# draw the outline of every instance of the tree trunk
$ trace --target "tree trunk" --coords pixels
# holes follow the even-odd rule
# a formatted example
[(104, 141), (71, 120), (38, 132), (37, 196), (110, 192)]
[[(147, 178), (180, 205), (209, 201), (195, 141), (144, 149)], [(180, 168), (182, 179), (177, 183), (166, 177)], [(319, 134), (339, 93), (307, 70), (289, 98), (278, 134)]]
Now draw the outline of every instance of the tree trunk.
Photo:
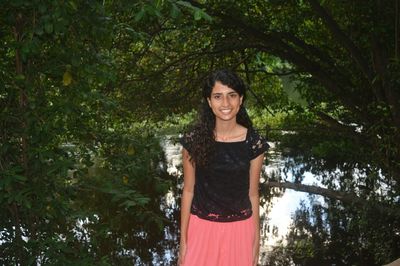
[(337, 191), (316, 186), (310, 185), (306, 185), (299, 183), (285, 182), (269, 181), (266, 185), (269, 187), (273, 187), (290, 189), (301, 192), (305, 192), (311, 194), (319, 195), (333, 199), (341, 201), (347, 204), (353, 204), (362, 207), (368, 208), (373, 207), (386, 215), (391, 215), (400, 217), (400, 207), (392, 206), (379, 202), (364, 199), (358, 196), (354, 193), (345, 192)]
[[(24, 86), (19, 86), (19, 106), (22, 115), (21, 120), (21, 125), (22, 133), (20, 139), (20, 163), (24, 170), (24, 174), (26, 177), (28, 170), (28, 149), (26, 127), (27, 129), (27, 123), (25, 120), (24, 113), (25, 115), (28, 100), (26, 92)], [(20, 265), (26, 265), (26, 257), (24, 253), (24, 243), (23, 236), (21, 228), (21, 220), (19, 207), (15, 201), (11, 205), (11, 215), (12, 213), (15, 229), (15, 242), (17, 243), (18, 249), (16, 256), (16, 258)], [(23, 14), (19, 13), (16, 17), (16, 23), (13, 32), (15, 40), (18, 43), (22, 41)], [(24, 74), (23, 61), (22, 63), (21, 52), (19, 48), (15, 52), (15, 56), (16, 76), (22, 77)], [(18, 190), (18, 187), (14, 188)]]

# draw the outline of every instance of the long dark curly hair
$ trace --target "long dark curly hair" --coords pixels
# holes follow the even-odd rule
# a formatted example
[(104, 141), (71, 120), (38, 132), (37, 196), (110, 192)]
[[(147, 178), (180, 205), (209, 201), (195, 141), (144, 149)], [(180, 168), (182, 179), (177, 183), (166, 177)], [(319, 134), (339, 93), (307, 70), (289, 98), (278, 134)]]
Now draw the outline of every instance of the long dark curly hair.
[(215, 116), (207, 101), (207, 99), (211, 97), (212, 90), (216, 82), (220, 82), (224, 85), (229, 87), (236, 91), (241, 96), (243, 96), (243, 100), (236, 118), (237, 123), (245, 127), (249, 130), (253, 128), (252, 123), (244, 106), (246, 95), (246, 86), (242, 79), (234, 72), (227, 69), (222, 69), (211, 73), (206, 79), (203, 88), (201, 106), (197, 122), (193, 125), (187, 136), (189, 140), (191, 153), (190, 152), (191, 161), (197, 165), (204, 166), (212, 159), (215, 145), (215, 136), (214, 132), (215, 126)]

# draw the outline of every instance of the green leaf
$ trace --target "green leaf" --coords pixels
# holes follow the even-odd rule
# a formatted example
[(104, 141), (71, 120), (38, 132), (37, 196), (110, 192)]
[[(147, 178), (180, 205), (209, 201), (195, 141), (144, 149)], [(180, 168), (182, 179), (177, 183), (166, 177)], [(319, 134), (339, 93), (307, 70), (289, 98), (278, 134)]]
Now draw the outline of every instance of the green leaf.
[(197, 21), (202, 19), (201, 9), (200, 11), (200, 9), (196, 9), (194, 13), (194, 19)]
[(74, 11), (77, 11), (78, 9), (76, 3), (74, 1), (70, 1), (68, 2), (71, 7)]
[(134, 19), (135, 21), (136, 22), (137, 22), (143, 19), (143, 18), (146, 13), (145, 9), (142, 7), (142, 9), (136, 14)]
[(45, 14), (47, 10), (47, 6), (45, 4), (41, 3), (40, 5), (39, 3), (39, 8), (38, 9), (41, 14)]
[(204, 19), (208, 21), (212, 21), (212, 17), (202, 10), (199, 12), (201, 13), (201, 17)]
[(128, 201), (124, 201), (121, 205), (127, 207), (125, 208), (129, 208), (132, 207), (137, 206), (137, 201), (127, 200)]
[(15, 76), (16, 80), (19, 81), (25, 80), (25, 76), (23, 74), (19, 74)]
[(40, 36), (43, 35), (44, 32), (43, 27), (39, 26), (35, 29), (35, 33)]
[(177, 1), (176, 3), (182, 6), (186, 6), (185, 7), (193, 9), (194, 7), (191, 3), (184, 1)]
[(150, 198), (146, 197), (138, 197), (140, 198), (135, 198), (135, 199), (140, 205), (144, 205), (150, 202)]
[(173, 3), (171, 6), (170, 14), (172, 18), (177, 18), (181, 13), (181, 11), (177, 5)]
[(49, 34), (53, 32), (53, 24), (51, 23), (46, 23), (44, 28), (45, 30), (45, 32)]
[(27, 180), (26, 176), (20, 175), (14, 175), (12, 176), (15, 180), (20, 181), (26, 181)]

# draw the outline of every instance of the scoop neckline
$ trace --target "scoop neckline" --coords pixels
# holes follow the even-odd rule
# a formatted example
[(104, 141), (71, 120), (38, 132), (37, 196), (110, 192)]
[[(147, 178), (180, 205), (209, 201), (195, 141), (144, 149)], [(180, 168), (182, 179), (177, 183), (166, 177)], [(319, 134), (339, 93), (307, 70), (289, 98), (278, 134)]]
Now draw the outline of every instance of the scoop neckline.
[(213, 140), (217, 143), (229, 144), (236, 143), (243, 143), (247, 141), (248, 140), (249, 132), (250, 131), (247, 127), (246, 135), (244, 140), (236, 141), (231, 141), (227, 142), (225, 141), (221, 141)]

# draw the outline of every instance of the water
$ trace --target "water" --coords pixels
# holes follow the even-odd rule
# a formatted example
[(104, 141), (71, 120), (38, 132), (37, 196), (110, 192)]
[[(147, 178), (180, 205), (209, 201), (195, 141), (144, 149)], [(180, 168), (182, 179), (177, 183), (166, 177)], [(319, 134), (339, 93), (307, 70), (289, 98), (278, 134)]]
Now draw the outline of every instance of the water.
[[(286, 190), (278, 197), (273, 197), (260, 207), (260, 214), (261, 242), (260, 253), (266, 254), (287, 234), (291, 221), (292, 214), (298, 207), (301, 201), (307, 200), (307, 193), (292, 191), (294, 190)], [(167, 162), (168, 172), (178, 177), (178, 190), (181, 189), (181, 164), (181, 145), (173, 140), (175, 136), (167, 136), (162, 143), (165, 153)], [(267, 165), (263, 168), (263, 174), (261, 179), (261, 183), (265, 182), (268, 177), (275, 173), (279, 173), (279, 169), (283, 167), (283, 163), (278, 152), (276, 151), (274, 143), (269, 143), (271, 147), (266, 156), (270, 158)], [(166, 195), (166, 202), (169, 210), (178, 208), (177, 203), (176, 191), (172, 191)], [(303, 184), (311, 184), (315, 183), (315, 179), (313, 175), (305, 173)], [(261, 191), (260, 196), (261, 200), (266, 198), (267, 191)], [(173, 252), (168, 252), (169, 256), (164, 259), (172, 260)], [(170, 238), (173, 236), (166, 236)]]

